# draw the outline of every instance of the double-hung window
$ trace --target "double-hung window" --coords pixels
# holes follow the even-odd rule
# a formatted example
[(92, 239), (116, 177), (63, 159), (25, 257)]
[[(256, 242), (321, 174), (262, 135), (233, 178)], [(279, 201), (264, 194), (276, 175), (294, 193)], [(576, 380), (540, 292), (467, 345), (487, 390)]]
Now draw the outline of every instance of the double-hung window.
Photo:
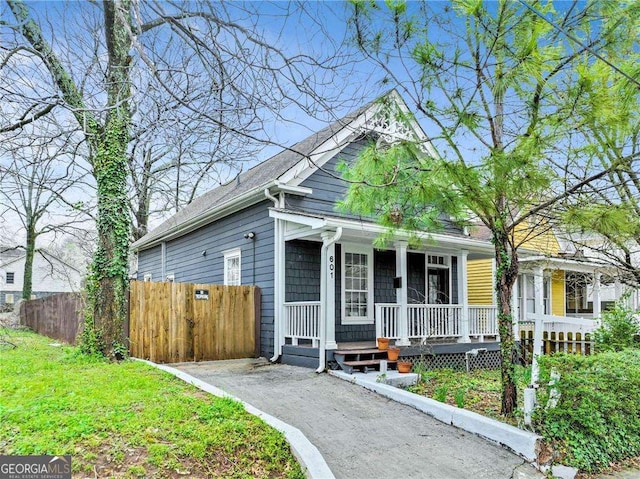
[(237, 285), (241, 285), (241, 250), (238, 248), (223, 252), (224, 260), (224, 285), (234, 286)]
[(372, 324), (374, 319), (373, 310), (373, 247), (364, 247), (352, 245), (342, 245), (342, 324)]

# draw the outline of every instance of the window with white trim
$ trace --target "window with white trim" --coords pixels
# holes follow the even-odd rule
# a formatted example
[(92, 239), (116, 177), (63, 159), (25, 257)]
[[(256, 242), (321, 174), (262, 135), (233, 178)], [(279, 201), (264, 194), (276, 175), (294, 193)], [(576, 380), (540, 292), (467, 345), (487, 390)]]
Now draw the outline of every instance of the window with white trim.
[(342, 324), (368, 324), (373, 323), (373, 247), (363, 247), (348, 245), (342, 245)]
[(229, 250), (230, 251), (223, 252), (224, 258), (224, 285), (241, 285), (241, 252), (240, 248)]
[(6, 275), (6, 283), (9, 284), (14, 284), (15, 282), (15, 273), (13, 272), (7, 272)]

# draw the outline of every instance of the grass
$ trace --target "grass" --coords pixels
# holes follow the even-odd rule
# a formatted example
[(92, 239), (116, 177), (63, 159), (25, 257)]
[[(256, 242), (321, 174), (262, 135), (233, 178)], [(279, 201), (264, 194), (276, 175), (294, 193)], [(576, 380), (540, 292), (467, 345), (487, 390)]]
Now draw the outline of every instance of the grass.
[[(489, 417), (514, 424), (516, 419), (506, 418), (500, 414), (501, 404), (501, 383), (499, 370), (474, 370), (468, 373), (464, 371), (457, 371), (450, 369), (439, 369), (426, 371), (418, 370), (420, 380), (418, 384), (409, 388), (409, 391), (455, 406), (467, 409)], [(523, 391), (530, 379), (530, 368), (525, 368), (518, 366), (516, 370), (516, 381), (518, 388), (518, 399), (521, 404)]]
[(76, 348), (66, 346), (54, 347), (51, 339), (27, 332), (10, 332), (10, 339), (18, 348), (0, 347), (0, 453), (16, 455), (46, 454), (57, 455), (72, 454), (74, 477), (163, 478), (189, 477), (262, 478), (304, 478), (303, 473), (282, 434), (245, 412), (241, 404), (232, 400), (212, 397), (162, 371), (135, 361), (110, 363), (80, 355)]

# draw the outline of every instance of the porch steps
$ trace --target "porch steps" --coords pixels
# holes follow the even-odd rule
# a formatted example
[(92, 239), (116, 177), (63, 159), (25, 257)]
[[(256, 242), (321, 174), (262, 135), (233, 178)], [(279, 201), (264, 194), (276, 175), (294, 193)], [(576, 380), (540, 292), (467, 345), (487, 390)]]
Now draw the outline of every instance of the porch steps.
[(395, 368), (396, 361), (391, 361), (387, 360), (387, 352), (386, 350), (380, 350), (376, 348), (369, 348), (365, 349), (341, 349), (333, 351), (333, 357), (342, 370), (349, 374), (353, 373), (355, 369), (366, 373), (371, 370), (380, 370), (380, 360), (386, 360), (391, 369)]

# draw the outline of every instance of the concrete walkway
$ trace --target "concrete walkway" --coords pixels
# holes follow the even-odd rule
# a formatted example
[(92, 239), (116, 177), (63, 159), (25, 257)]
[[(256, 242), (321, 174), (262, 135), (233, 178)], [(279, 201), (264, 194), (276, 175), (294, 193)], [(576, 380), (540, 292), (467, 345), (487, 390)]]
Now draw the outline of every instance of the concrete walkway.
[(213, 362), (176, 364), (172, 366), (230, 393), (255, 407), (300, 429), (320, 451), (337, 479), (375, 479), (392, 477), (430, 479), (503, 479), (543, 477), (516, 455), (473, 435), (444, 424), (411, 408), (381, 397), (374, 393), (325, 374), (317, 375), (313, 370), (283, 365), (274, 365), (256, 360), (238, 360)]

